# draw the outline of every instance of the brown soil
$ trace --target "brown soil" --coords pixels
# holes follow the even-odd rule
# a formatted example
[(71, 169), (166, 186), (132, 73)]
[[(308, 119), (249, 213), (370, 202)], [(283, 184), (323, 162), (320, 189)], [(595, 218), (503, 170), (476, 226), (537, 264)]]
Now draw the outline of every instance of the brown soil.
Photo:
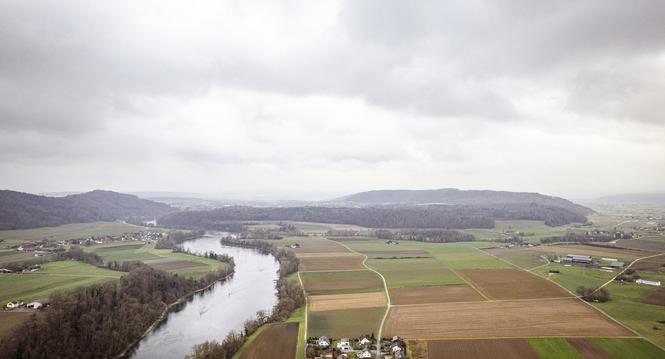
[(319, 295), (309, 296), (308, 311), (323, 311), (361, 308), (384, 307), (387, 301), (384, 292), (372, 292), (370, 293), (338, 294), (328, 295)]
[(665, 288), (659, 288), (641, 301), (644, 303), (651, 304), (655, 305), (664, 306), (665, 306)]
[(617, 241), (616, 246), (625, 248), (659, 252), (665, 251), (665, 241), (655, 240), (646, 240), (636, 239), (638, 240), (630, 239), (622, 239)]
[(279, 323), (277, 324), (272, 324), (256, 338), (254, 342), (245, 350), (241, 353), (240, 358), (245, 359), (283, 358), (295, 358), (299, 325), (298, 323)]
[(665, 265), (665, 254), (658, 256), (641, 260), (635, 263), (631, 268), (638, 270), (649, 271), (656, 271), (661, 268)]
[(430, 303), (463, 302), (484, 300), (480, 294), (472, 288), (465, 285), (449, 285), (447, 286), (409, 287), (395, 288), (389, 289), (392, 304), (397, 305), (423, 304)]
[(362, 264), (364, 257), (360, 256), (341, 256), (337, 257), (299, 257), (301, 271), (333, 270), (365, 269)]
[(570, 338), (566, 340), (585, 358), (588, 359), (612, 359), (607, 353), (587, 339), (579, 338)]
[(408, 339), (457, 339), (466, 338), (559, 336), (570, 337), (585, 336), (589, 337), (600, 336), (632, 336), (633, 334), (610, 320), (594, 309), (576, 299), (489, 301), (461, 303), (430, 304), (410, 306), (396, 306), (392, 308), (387, 325), (386, 336), (400, 335)]
[(457, 271), (460, 276), (490, 299), (498, 299), (502, 300), (509, 299), (553, 298), (571, 296), (565, 290), (557, 285), (537, 276), (522, 270), (514, 269), (462, 269)]
[(525, 339), (484, 339), (479, 340), (450, 340), (428, 341), (429, 358), (442, 358), (471, 359), (481, 358), (490, 359), (538, 359), (539, 357), (533, 350)]

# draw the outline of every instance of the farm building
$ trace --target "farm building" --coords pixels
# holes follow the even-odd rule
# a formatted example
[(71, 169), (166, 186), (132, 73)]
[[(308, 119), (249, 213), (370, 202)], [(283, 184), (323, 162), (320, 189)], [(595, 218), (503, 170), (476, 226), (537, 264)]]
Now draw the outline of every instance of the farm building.
[(573, 263), (592, 264), (593, 260), (591, 256), (583, 255), (568, 254), (566, 257), (562, 258), (562, 262), (567, 263)]
[(625, 264), (623, 263), (625, 262), (615, 261), (609, 264), (611, 265), (608, 265), (612, 268), (617, 268), (615, 269), (623, 268)]
[(21, 307), (24, 303), (23, 301), (19, 299), (20, 300), (15, 300), (11, 301), (6, 304), (6, 307), (12, 309)]
[(640, 279), (635, 280), (636, 283), (655, 286), (660, 286), (661, 284), (661, 282), (659, 281), (655, 281)]

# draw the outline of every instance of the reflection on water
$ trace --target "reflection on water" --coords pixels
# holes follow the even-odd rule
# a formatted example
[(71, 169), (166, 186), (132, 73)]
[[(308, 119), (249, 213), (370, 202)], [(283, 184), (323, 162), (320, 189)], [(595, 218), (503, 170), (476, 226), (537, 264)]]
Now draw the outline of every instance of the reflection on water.
[(207, 290), (189, 297), (186, 301), (175, 306), (164, 321), (159, 324), (152, 333), (145, 337), (128, 357), (133, 358), (183, 358), (193, 346), (208, 340), (221, 340), (232, 330), (240, 330), (247, 319), (253, 318), (258, 310), (270, 310), (276, 303), (275, 281), (277, 277), (278, 264), (272, 256), (260, 254), (250, 249), (222, 246), (219, 242), (222, 234), (208, 234), (201, 238), (183, 243), (183, 247), (194, 252), (213, 251), (217, 253), (225, 253), (234, 257), (236, 265), (235, 272), (232, 278), (223, 283), (218, 283)]

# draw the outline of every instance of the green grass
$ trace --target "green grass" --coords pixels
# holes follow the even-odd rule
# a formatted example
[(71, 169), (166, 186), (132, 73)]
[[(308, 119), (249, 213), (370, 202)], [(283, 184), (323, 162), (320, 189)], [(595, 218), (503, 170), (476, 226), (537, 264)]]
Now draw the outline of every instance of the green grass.
[[(373, 292), (383, 290), (383, 284), (379, 276), (374, 272), (367, 270), (359, 270), (357, 271), (320, 272), (301, 272), (301, 276), (306, 289), (310, 284), (327, 283), (333, 284), (342, 283), (348, 283), (347, 288), (326, 289), (316, 290), (308, 290), (307, 295), (328, 294), (337, 294), (352, 293)], [(359, 288), (351, 288), (355, 282), (361, 282), (362, 285), (358, 285)]]
[(592, 338), (591, 342), (604, 350), (613, 359), (632, 359), (636, 358), (645, 359), (650, 359), (665, 358), (665, 352), (652, 344), (642, 339), (637, 338), (633, 339), (615, 338)]
[(537, 267), (543, 265), (547, 263), (541, 256), (546, 255), (542, 253), (531, 250), (520, 250), (498, 254), (497, 257), (501, 258), (510, 262), (520, 267), (525, 269), (529, 269)]
[[(591, 268), (575, 265), (567, 266), (557, 263), (550, 263), (549, 265), (537, 268), (533, 272), (541, 276), (552, 280), (573, 292), (580, 286), (591, 287), (597, 287), (605, 283), (619, 273), (619, 271), (609, 272), (604, 272), (597, 268)], [(548, 270), (559, 270), (561, 274), (549, 274)]]
[(59, 261), (45, 264), (40, 271), (22, 274), (6, 274), (0, 275), (0, 304), (4, 305), (11, 300), (17, 299), (21, 299), (26, 302), (39, 299), (44, 299), (48, 297), (51, 292), (62, 290), (69, 290), (78, 287), (118, 279), (123, 273), (104, 269), (74, 261)]
[(578, 353), (575, 348), (570, 345), (564, 338), (535, 338), (533, 339), (528, 339), (528, 342), (541, 359), (583, 359), (583, 356)]
[(45, 239), (56, 240), (56, 241), (63, 240), (84, 238), (92, 236), (111, 235), (119, 235), (124, 233), (141, 231), (148, 229), (145, 227), (136, 226), (120, 222), (94, 222), (90, 223), (85, 223), (69, 224), (56, 227), (44, 227), (31, 229), (11, 230), (6, 230), (0, 231), (0, 239), (5, 241), (0, 243), (0, 247), (7, 248), (20, 244), (27, 241), (32, 241)]
[(305, 342), (304, 343), (305, 329), (306, 331), (305, 324), (305, 306), (297, 309), (292, 313), (290, 317), (286, 322), (298, 322), (299, 324), (298, 341), (296, 349), (295, 359), (300, 359), (303, 357)]
[(465, 282), (449, 269), (436, 259), (424, 258), (416, 259), (371, 259), (366, 262), (368, 266), (378, 271), (385, 277), (388, 287), (393, 288), (399, 287), (420, 286), (448, 285), (455, 284), (464, 284)]
[[(664, 347), (665, 347), (665, 325), (656, 321), (665, 321), (665, 307), (643, 303), (640, 301), (658, 288), (656, 287), (631, 283), (625, 284), (612, 283), (607, 287), (611, 296), (611, 302), (593, 304), (622, 323)], [(649, 278), (656, 279), (665, 280), (665, 273), (658, 276), (651, 274)]]
[(309, 312), (308, 327), (308, 337), (324, 335), (334, 339), (356, 337), (365, 334), (377, 333), (382, 318), (385, 312), (385, 308), (369, 308), (367, 309), (357, 309), (339, 310), (316, 312)]

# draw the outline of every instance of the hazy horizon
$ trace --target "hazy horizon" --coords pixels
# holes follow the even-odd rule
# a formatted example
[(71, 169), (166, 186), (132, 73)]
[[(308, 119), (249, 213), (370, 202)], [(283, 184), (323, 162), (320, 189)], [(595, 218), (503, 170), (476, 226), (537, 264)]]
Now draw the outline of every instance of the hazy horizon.
[(0, 1), (0, 188), (35, 193), (105, 189), (123, 192), (175, 192), (269, 196), (304, 196), (278, 199), (325, 199), (366, 190), (459, 188), (536, 192), (577, 200), (621, 193), (665, 193), (665, 118), (661, 109), (665, 84), (665, 2), (648, 0), (563, 2), (503, 1), (402, 2), (392, 1), (270, 2), (237, 1), (161, 2)]

